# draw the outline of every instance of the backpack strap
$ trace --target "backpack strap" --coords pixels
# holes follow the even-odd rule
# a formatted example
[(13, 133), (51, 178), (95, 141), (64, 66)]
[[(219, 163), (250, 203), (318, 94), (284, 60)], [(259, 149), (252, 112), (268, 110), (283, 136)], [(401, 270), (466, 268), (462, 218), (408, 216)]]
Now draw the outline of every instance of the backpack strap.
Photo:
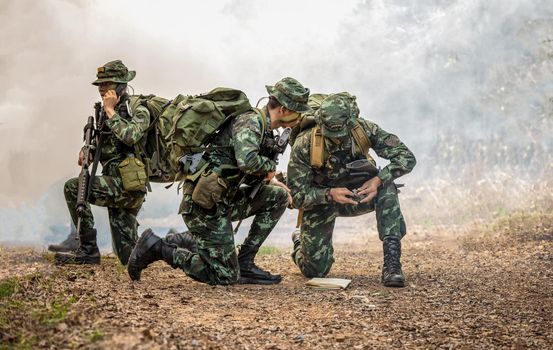
[(317, 125), (317, 126), (312, 129), (311, 136), (310, 159), (311, 166), (315, 168), (322, 168), (324, 163), (324, 138), (322, 134), (321, 127)]
[(352, 130), (352, 135), (354, 139), (356, 145), (360, 148), (361, 152), (361, 154), (365, 155), (368, 159), (369, 155), (369, 153), (368, 152), (372, 145), (366, 133), (361, 124), (358, 120), (357, 121), (356, 119), (354, 128)]
[(265, 133), (267, 129), (267, 118), (263, 110), (259, 108), (255, 107), (254, 109), (258, 114), (261, 118), (261, 122), (262, 126), (261, 135), (262, 135), (261, 144), (263, 144), (265, 136)]

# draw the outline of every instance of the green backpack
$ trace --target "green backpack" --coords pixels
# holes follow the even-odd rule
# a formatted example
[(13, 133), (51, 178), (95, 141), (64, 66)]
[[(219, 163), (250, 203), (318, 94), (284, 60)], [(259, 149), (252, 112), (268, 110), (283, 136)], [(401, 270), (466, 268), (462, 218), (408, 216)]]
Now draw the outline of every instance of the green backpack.
[[(290, 139), (290, 145), (293, 145), (298, 136), (306, 132), (311, 132), (311, 137), (310, 162), (312, 167), (317, 168), (323, 167), (326, 161), (327, 156), (324, 145), (325, 141), (322, 135), (320, 126), (317, 124), (315, 114), (320, 108), (322, 103), (330, 94), (310, 94), (308, 104), (311, 108), (311, 112), (303, 113), (299, 123), (293, 128)], [(358, 120), (356, 120), (354, 128), (352, 130), (352, 136), (356, 145), (360, 151), (371, 163), (376, 164), (368, 152), (371, 145), (371, 143)], [(356, 97), (346, 92), (341, 92), (340, 95), (343, 95), (350, 99), (355, 118), (359, 118), (359, 109), (356, 102)]]
[(169, 131), (171, 126), (165, 121), (172, 118), (175, 112), (178, 103), (184, 99), (184, 95), (179, 95), (172, 100), (167, 99), (153, 95), (134, 95), (130, 97), (130, 105), (132, 110), (139, 105), (146, 107), (150, 113), (150, 125), (146, 130), (142, 139), (137, 144), (135, 148), (135, 152), (143, 161), (146, 164), (148, 172), (148, 180), (152, 182), (169, 182), (174, 181), (176, 174), (167, 156), (169, 152), (165, 138)]
[(166, 121), (172, 123), (170, 130), (165, 136), (169, 151), (169, 160), (175, 171), (182, 175), (186, 175), (197, 172), (204, 152), (222, 148), (227, 148), (231, 146), (209, 146), (215, 136), (227, 121), (240, 114), (253, 109), (245, 93), (237, 89), (218, 87), (207, 93), (194, 96), (186, 96), (177, 106), (172, 119)]
[(290, 138), (290, 146), (292, 146), (299, 135), (303, 132), (307, 130), (311, 129), (316, 126), (315, 115), (316, 111), (319, 110), (321, 105), (324, 100), (329, 94), (310, 94), (308, 101), (308, 104), (311, 109), (311, 111), (302, 114), (299, 122), (292, 130)]
[(154, 95), (142, 96), (131, 96), (131, 103), (140, 103), (149, 109), (151, 117), (151, 123), (140, 144), (140, 153), (148, 166), (150, 182), (172, 182), (180, 179), (187, 174), (198, 170), (198, 162), (202, 159), (203, 152), (221, 148), (229, 148), (230, 146), (215, 147), (210, 145), (214, 137), (226, 122), (238, 115), (253, 109), (245, 93), (237, 89), (218, 87), (207, 93), (193, 96), (189, 95), (179, 95), (172, 100), (168, 100)]

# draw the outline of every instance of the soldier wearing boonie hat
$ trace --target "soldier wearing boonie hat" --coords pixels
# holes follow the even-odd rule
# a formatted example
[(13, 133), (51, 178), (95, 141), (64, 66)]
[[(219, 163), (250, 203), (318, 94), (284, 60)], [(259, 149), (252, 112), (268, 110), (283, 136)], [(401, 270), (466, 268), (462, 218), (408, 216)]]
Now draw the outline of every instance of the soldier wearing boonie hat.
[[(294, 232), (292, 238), (294, 246), (292, 258), (304, 276), (309, 278), (327, 276), (334, 262), (332, 241), (335, 219), (339, 216), (352, 217), (375, 211), (379, 238), (383, 241), (384, 263), (382, 269), (381, 283), (389, 287), (402, 287), (406, 284), (400, 263), (401, 249), (400, 239), (406, 234), (406, 226), (399, 204), (398, 192), (393, 180), (411, 171), (416, 163), (413, 153), (394, 135), (386, 132), (374, 123), (358, 117), (359, 113), (355, 97), (347, 93), (329, 95), (320, 104), (320, 109), (315, 112), (316, 125), (311, 130), (301, 133), (294, 142), (288, 166), (288, 182), (293, 200), (293, 207), (300, 210), (300, 229)], [(358, 162), (373, 163), (372, 173), (363, 173), (357, 178), (348, 169), (348, 165)], [(371, 147), (379, 157), (390, 160), (390, 164), (380, 170), (374, 167), (374, 162), (368, 153)]]
[[(150, 123), (150, 114), (147, 108), (141, 105), (129, 104), (130, 98), (126, 91), (127, 83), (135, 77), (136, 72), (129, 70), (119, 59), (107, 63), (97, 69), (96, 80), (91, 83), (97, 86), (102, 99), (103, 111), (106, 117), (103, 123), (103, 142), (100, 149), (96, 149), (102, 169), (102, 176), (95, 176), (89, 187), (88, 203), (81, 219), (81, 225), (78, 240), (65, 240), (69, 244), (54, 245), (49, 248), (57, 252), (54, 259), (61, 264), (100, 264), (100, 255), (96, 239), (97, 233), (94, 227), (94, 220), (89, 204), (107, 207), (114, 250), (121, 263), (125, 265), (137, 240), (137, 231), (138, 223), (136, 217), (144, 201), (146, 187), (124, 188), (120, 169), (130, 157), (140, 164), (139, 157), (136, 153), (135, 146), (142, 138)], [(64, 194), (73, 223), (77, 223), (76, 205), (78, 186), (78, 178), (72, 178), (65, 183)], [(79, 165), (82, 164), (82, 151), (79, 157)], [(79, 243), (75, 249), (75, 242)]]
[[(218, 132), (211, 145), (219, 148), (209, 152), (207, 169), (199, 176), (213, 178), (217, 188), (225, 187), (214, 196), (213, 191), (206, 191), (215, 199), (208, 207), (194, 200), (194, 194), (202, 191), (201, 179), (187, 187), (181, 203), (180, 213), (197, 243), (196, 251), (176, 247), (147, 230), (143, 233), (132, 254), (128, 270), (132, 279), (139, 279), (142, 272), (151, 262), (162, 259), (173, 267), (180, 268), (189, 276), (204, 283), (225, 285), (238, 283), (247, 284), (280, 284), (281, 276), (259, 268), (254, 261), (259, 249), (273, 229), (291, 201), (286, 185), (275, 178), (276, 160), (265, 151), (266, 145), (276, 141), (273, 131), (278, 128), (292, 126), (299, 118), (299, 114), (310, 109), (307, 104), (310, 91), (294, 79), (288, 77), (267, 88), (269, 100), (266, 106), (243, 113), (235, 117)], [(232, 222), (253, 217), (251, 228), (236, 254)], [(253, 188), (259, 184), (259, 190), (252, 196)]]

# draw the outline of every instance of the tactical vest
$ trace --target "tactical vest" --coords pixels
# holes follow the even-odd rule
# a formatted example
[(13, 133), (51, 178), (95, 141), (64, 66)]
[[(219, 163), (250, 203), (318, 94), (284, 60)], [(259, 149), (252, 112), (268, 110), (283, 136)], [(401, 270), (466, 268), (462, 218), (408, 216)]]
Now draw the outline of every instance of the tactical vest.
[[(129, 154), (134, 154), (135, 150), (134, 146), (128, 146), (116, 137), (108, 127), (104, 125), (102, 129), (102, 132), (104, 136), (104, 142), (102, 146), (102, 152), (101, 163), (103, 168), (102, 173), (111, 176), (116, 176), (117, 172), (116, 169), (118, 164)], [(129, 113), (127, 103), (128, 97), (124, 96), (116, 107), (116, 111), (120, 117), (126, 120), (131, 120), (133, 114)]]

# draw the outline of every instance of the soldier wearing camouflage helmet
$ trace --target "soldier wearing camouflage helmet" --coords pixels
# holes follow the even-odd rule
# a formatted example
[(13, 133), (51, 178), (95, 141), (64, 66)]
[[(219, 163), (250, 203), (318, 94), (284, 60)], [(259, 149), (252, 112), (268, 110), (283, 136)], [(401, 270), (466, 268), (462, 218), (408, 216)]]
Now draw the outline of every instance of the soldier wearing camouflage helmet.
[[(309, 93), (297, 80), (288, 77), (267, 88), (270, 100), (265, 107), (244, 113), (236, 117), (218, 133), (212, 145), (221, 148), (210, 153), (207, 167), (202, 172), (199, 180), (184, 182), (184, 194), (179, 211), (196, 241), (196, 247), (183, 248), (186, 244), (173, 245), (171, 241), (157, 237), (151, 230), (146, 230), (140, 238), (129, 260), (128, 273), (133, 280), (140, 279), (141, 271), (154, 261), (162, 259), (174, 268), (180, 268), (189, 276), (204, 283), (225, 285), (237, 283), (274, 284), (281, 282), (281, 276), (263, 270), (253, 263), (258, 250), (277, 223), (291, 200), (287, 186), (274, 178), (276, 162), (264, 155), (263, 149), (266, 139), (274, 139), (273, 130), (282, 127), (291, 127), (297, 123), (300, 113), (310, 110), (307, 104)], [(237, 254), (235, 248), (232, 221), (240, 220), (254, 215), (249, 232)], [(250, 200), (252, 187), (239, 186), (246, 175), (252, 176), (253, 180), (245, 182), (251, 186), (265, 180), (256, 195)], [(210, 207), (199, 199), (201, 194), (209, 192)]]
[[(102, 166), (102, 175), (95, 177), (89, 188), (89, 194), (85, 212), (81, 219), (81, 229), (79, 233), (79, 247), (75, 250), (58, 252), (55, 256), (57, 262), (61, 264), (100, 264), (100, 255), (96, 241), (97, 232), (94, 226), (94, 219), (90, 209), (90, 204), (107, 207), (114, 250), (122, 264), (126, 264), (137, 239), (137, 221), (136, 216), (143, 204), (146, 191), (146, 187), (126, 189), (123, 183), (121, 175), (121, 168), (129, 158), (134, 160), (135, 154), (135, 146), (143, 136), (150, 123), (150, 114), (146, 107), (138, 105), (131, 108), (129, 104), (129, 96), (126, 92), (127, 88), (127, 83), (135, 77), (135, 71), (130, 71), (119, 59), (107, 63), (97, 69), (97, 78), (92, 84), (97, 86), (103, 103), (103, 108), (106, 118), (101, 130), (104, 138), (101, 149), (96, 151)], [(64, 192), (69, 211), (73, 222), (77, 222), (76, 206), (78, 182), (78, 178), (72, 178), (65, 183)], [(83, 160), (83, 151), (79, 156), (79, 166)]]
[[(332, 237), (336, 216), (356, 216), (376, 211), (377, 225), (379, 237), (383, 242), (384, 258), (381, 281), (385, 286), (396, 287), (403, 287), (405, 283), (400, 261), (401, 249), (400, 239), (406, 234), (406, 227), (400, 208), (397, 189), (393, 180), (410, 172), (416, 164), (415, 156), (396, 136), (385, 131), (374, 123), (358, 117), (359, 111), (354, 97), (346, 92), (328, 96), (324, 99), (315, 115), (316, 127), (299, 134), (293, 146), (290, 161), (288, 165), (288, 183), (293, 199), (293, 207), (300, 209), (301, 229), (294, 232), (292, 239), (294, 244), (292, 259), (306, 277), (323, 277), (327, 275), (334, 261), (333, 254)], [(377, 155), (391, 162), (380, 171), (374, 166), (374, 161), (367, 152), (371, 147)], [(348, 167), (355, 161), (361, 161), (372, 173), (367, 172), (353, 173)]]

